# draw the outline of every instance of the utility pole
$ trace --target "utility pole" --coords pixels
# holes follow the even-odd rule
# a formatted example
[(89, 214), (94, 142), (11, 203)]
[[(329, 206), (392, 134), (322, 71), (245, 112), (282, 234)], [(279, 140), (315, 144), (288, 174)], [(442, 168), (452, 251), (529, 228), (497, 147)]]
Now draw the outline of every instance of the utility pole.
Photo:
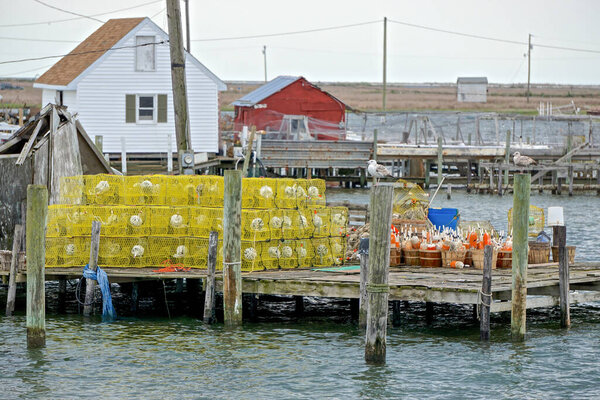
[(264, 45), (263, 48), (262, 52), (264, 57), (264, 79), (266, 83), (267, 81), (267, 62), (266, 49), (266, 45)]
[(175, 118), (175, 128), (177, 147), (179, 158), (179, 168), (181, 174), (182, 152), (191, 149), (191, 145), (186, 87), (185, 60), (185, 55), (183, 45), (180, 7), (179, 0), (166, 0), (167, 6), (167, 10), (169, 41), (171, 64), (171, 70), (173, 97), (173, 102)]
[(527, 101), (529, 104), (530, 94), (530, 82), (531, 62), (531, 47), (532, 49), (531, 42), (531, 34), (529, 34), (528, 43), (528, 73), (527, 92)]
[(386, 109), (386, 100), (387, 82), (386, 75), (387, 53), (387, 17), (384, 17), (384, 24), (383, 47), (383, 110), (385, 113)]
[(186, 49), (189, 54), (191, 51), (190, 29), (189, 18), (189, 0), (184, 0), (185, 2), (186, 25), (186, 45), (187, 43)]

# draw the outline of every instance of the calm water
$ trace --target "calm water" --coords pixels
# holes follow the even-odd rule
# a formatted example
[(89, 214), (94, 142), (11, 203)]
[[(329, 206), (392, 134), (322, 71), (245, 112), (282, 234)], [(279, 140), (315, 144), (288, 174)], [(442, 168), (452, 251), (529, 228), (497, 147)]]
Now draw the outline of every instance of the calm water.
[[(56, 315), (51, 300), (47, 317), (47, 348), (30, 351), (25, 346), (25, 321), (21, 297), (19, 314), (12, 318), (0, 317), (0, 398), (45, 399), (85, 398), (206, 399), (311, 399), (482, 398), (491, 399), (600, 398), (600, 303), (572, 308), (572, 328), (566, 331), (558, 327), (558, 310), (528, 311), (528, 339), (523, 345), (510, 342), (508, 314), (494, 315), (492, 319), (492, 340), (489, 344), (480, 343), (478, 324), (471, 319), (471, 308), (455, 306), (435, 308), (435, 321), (426, 325), (423, 304), (413, 303), (403, 311), (400, 327), (389, 327), (387, 366), (367, 366), (363, 360), (363, 337), (349, 317), (349, 304), (343, 300), (325, 301), (306, 300), (306, 315), (299, 319), (293, 316), (293, 302), (261, 303), (259, 323), (245, 322), (240, 330), (226, 330), (221, 323), (207, 327), (194, 318), (178, 317), (171, 319), (164, 317), (123, 318), (114, 323), (101, 323), (99, 317), (87, 322), (77, 315)], [(540, 206), (563, 205), (569, 229), (569, 241), (578, 245), (578, 259), (599, 259), (592, 236), (597, 235), (600, 199), (592, 196), (564, 197), (533, 195), (532, 203)], [(498, 229), (506, 229), (506, 213), (511, 204), (511, 197), (484, 196), (455, 193), (451, 202), (441, 195), (435, 202), (438, 206), (458, 207), (464, 219), (490, 219)], [(331, 191), (328, 197), (333, 200), (348, 199), (358, 202), (368, 201), (368, 191)], [(116, 300), (120, 315), (126, 315), (127, 302)], [(6, 290), (0, 288), (0, 304), (4, 305)], [(148, 302), (146, 308), (157, 309), (156, 304)]]

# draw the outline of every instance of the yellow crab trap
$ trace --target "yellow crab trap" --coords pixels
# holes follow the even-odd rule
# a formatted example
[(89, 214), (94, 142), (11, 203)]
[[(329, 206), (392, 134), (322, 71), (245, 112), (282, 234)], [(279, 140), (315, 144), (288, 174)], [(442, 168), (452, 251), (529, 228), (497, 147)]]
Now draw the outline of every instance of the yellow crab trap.
[(189, 207), (190, 213), (191, 235), (204, 238), (208, 238), (211, 231), (216, 231), (219, 235), (219, 239), (222, 239), (223, 235), (223, 208), (193, 207)]
[(69, 236), (73, 236), (90, 235), (92, 222), (94, 220), (93, 207), (89, 206), (71, 206), (66, 209), (67, 229)]
[(124, 177), (119, 175), (100, 174), (96, 175), (88, 175), (84, 176), (86, 204), (103, 205), (112, 205), (123, 204), (124, 186)]
[[(298, 184), (295, 179), (287, 178), (277, 178), (276, 181), (276, 189), (275, 204), (277, 208), (282, 208), (286, 209), (297, 208), (297, 200)], [(305, 193), (305, 188), (301, 190)]]
[(187, 236), (189, 232), (191, 223), (190, 212), (190, 208), (183, 206), (176, 207), (154, 206), (149, 208), (150, 214), (150, 234), (158, 236)]
[(311, 238), (313, 235), (315, 228), (313, 224), (314, 210), (310, 209), (299, 209), (298, 212), (297, 223), (293, 224), (298, 227), (298, 239)]
[(299, 267), (311, 267), (313, 262), (314, 254), (314, 250), (311, 239), (302, 239), (294, 241), (295, 245), (295, 250), (297, 257)]
[(345, 237), (330, 237), (330, 247), (332, 252), (333, 262), (334, 264), (339, 265), (343, 264), (346, 251), (346, 241)]
[(98, 264), (103, 266), (114, 267), (143, 267), (152, 265), (150, 261), (148, 243), (148, 239), (144, 237), (102, 237), (100, 241)]
[(308, 179), (306, 185), (307, 185), (305, 207), (326, 207), (326, 199), (325, 195), (326, 185), (324, 180), (320, 179)]
[[(85, 208), (92, 214), (92, 219), (101, 223), (101, 235), (106, 236), (121, 236), (125, 235), (127, 227), (126, 206), (112, 205), (106, 206), (89, 206)], [(83, 234), (87, 232), (78, 232), (78, 234)], [(91, 230), (91, 224), (88, 228), (88, 231)]]
[(348, 220), (348, 209), (345, 207), (329, 207), (330, 213), (330, 218), (331, 222), (330, 227), (330, 235), (334, 237), (341, 236), (345, 236), (347, 232), (346, 231)]
[[(148, 238), (148, 258), (150, 265), (157, 266), (164, 266), (178, 264), (185, 267), (198, 266), (201, 264), (202, 260), (199, 252), (202, 250), (208, 251), (208, 249), (202, 249), (200, 245), (202, 239), (186, 237), (170, 237), (152, 236)], [(206, 259), (205, 255), (204, 264)]]
[(277, 183), (276, 179), (268, 178), (244, 178), (242, 181), (242, 208), (258, 208), (262, 209), (275, 207), (275, 196), (277, 187)]
[(61, 204), (86, 204), (87, 200), (85, 194), (85, 176), (74, 176), (70, 177), (64, 177), (60, 179), (59, 192), (59, 200)]
[(285, 240), (283, 241), (279, 241), (279, 248), (280, 254), (279, 263), (279, 267), (283, 269), (298, 268), (298, 257), (297, 257), (295, 241), (293, 240)]
[(197, 189), (201, 182), (201, 176), (195, 175), (179, 175), (175, 176), (168, 176), (165, 178), (166, 184), (165, 205), (200, 205), (199, 198), (198, 189)]
[(330, 237), (331, 216), (330, 209), (326, 208), (317, 208), (311, 210), (312, 214), (312, 223), (314, 227), (313, 237)]
[(281, 257), (281, 250), (279, 246), (280, 242), (277, 240), (261, 242), (261, 246), (260, 257), (263, 268), (268, 270), (279, 269), (279, 260)]
[(166, 182), (167, 178), (163, 175), (148, 175), (144, 176), (127, 176), (123, 177), (124, 181), (124, 200), (123, 204), (128, 205), (164, 205), (166, 201)]
[(268, 210), (255, 210), (243, 209), (241, 217), (241, 236), (242, 240), (255, 241), (271, 240), (270, 215)]
[(261, 250), (262, 242), (242, 241), (241, 246), (241, 270), (245, 272), (250, 272), (264, 269), (261, 260)]
[(224, 191), (224, 179), (220, 176), (205, 175), (201, 176), (198, 176), (198, 183), (196, 187), (196, 193), (198, 197), (198, 204), (207, 207), (223, 207)]
[(71, 226), (68, 220), (67, 216), (73, 206), (67, 205), (50, 205), (48, 209), (47, 217), (46, 234), (47, 237), (53, 237), (70, 236), (72, 231)]
[(301, 215), (299, 211), (295, 209), (280, 209), (282, 222), (281, 231), (281, 238), (286, 239), (296, 239), (301, 236), (299, 231), (301, 222), (300, 215)]
[(333, 265), (333, 257), (329, 240), (329, 238), (315, 238), (311, 241), (314, 249), (313, 266), (321, 267), (324, 266), (329, 266)]
[[(538, 207), (531, 204), (529, 210), (528, 233), (528, 237), (536, 237), (543, 229), (545, 225), (545, 216), (543, 208)], [(508, 231), (512, 236), (513, 222), (513, 210), (511, 207), (508, 212)]]
[(394, 183), (393, 212), (395, 218), (411, 220), (426, 220), (427, 218), (429, 205), (429, 194), (424, 191), (421, 187), (413, 183), (400, 179)]
[(284, 219), (286, 223), (290, 223), (291, 225), (291, 220), (285, 219), (284, 216), (283, 210), (279, 209), (271, 209), (268, 211), (269, 217), (269, 228), (271, 233), (270, 238), (273, 240), (277, 239), (281, 239), (283, 235), (283, 231)]
[(48, 267), (66, 267), (73, 266), (75, 251), (74, 239), (71, 237), (47, 237), (46, 240), (45, 265)]

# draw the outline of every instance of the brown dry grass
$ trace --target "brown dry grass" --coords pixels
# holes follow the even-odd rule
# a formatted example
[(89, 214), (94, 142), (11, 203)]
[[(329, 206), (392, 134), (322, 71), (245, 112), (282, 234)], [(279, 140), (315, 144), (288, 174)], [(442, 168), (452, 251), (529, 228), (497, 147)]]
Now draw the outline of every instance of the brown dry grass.
[(34, 106), (38, 107), (41, 106), (42, 96), (42, 90), (37, 88), (33, 88), (33, 81), (29, 80), (3, 79), (0, 81), (10, 83), (16, 86), (20, 86), (24, 88), (23, 90), (1, 90), (0, 94), (2, 98), (0, 101), (0, 107), (9, 104), (12, 106)]

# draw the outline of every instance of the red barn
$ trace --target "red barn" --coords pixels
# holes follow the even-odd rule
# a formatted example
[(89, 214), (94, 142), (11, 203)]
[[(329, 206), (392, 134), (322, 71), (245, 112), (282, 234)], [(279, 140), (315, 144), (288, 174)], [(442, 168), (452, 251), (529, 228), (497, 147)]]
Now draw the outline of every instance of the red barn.
[(345, 131), (346, 105), (338, 99), (309, 82), (304, 77), (279, 76), (248, 94), (232, 103), (235, 107), (235, 114), (234, 121), (236, 130), (241, 130), (242, 126), (256, 126), (257, 130), (270, 130), (283, 139), (309, 139), (308, 135), (316, 139), (343, 139)]

